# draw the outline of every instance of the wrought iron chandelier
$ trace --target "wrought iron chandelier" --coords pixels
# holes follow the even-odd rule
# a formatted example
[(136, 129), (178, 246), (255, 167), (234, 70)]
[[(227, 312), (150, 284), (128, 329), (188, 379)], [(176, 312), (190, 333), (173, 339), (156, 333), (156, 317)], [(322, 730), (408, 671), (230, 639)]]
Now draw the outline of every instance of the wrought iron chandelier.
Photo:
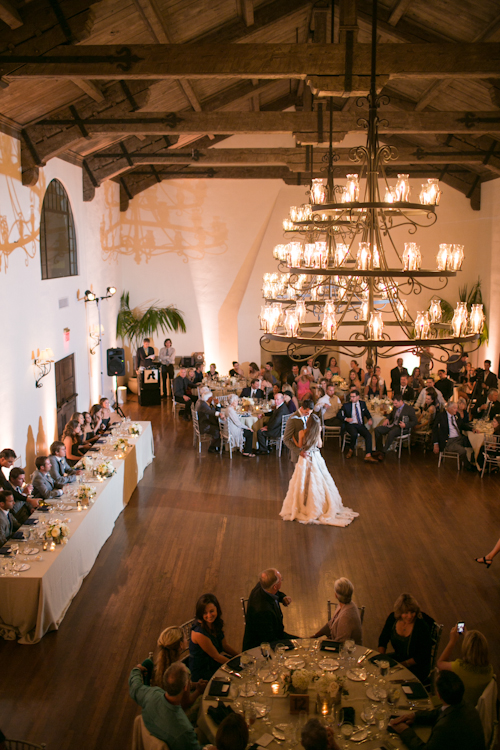
[[(435, 269), (423, 269), (419, 244), (412, 241), (398, 247), (390, 232), (406, 225), (410, 235), (435, 223), (441, 191), (437, 179), (429, 179), (420, 192), (419, 202), (411, 202), (409, 175), (399, 173), (396, 185), (390, 186), (384, 166), (398, 158), (397, 148), (379, 143), (379, 108), (390, 101), (388, 97), (376, 95), (377, 1), (373, 7), (370, 93), (356, 101), (359, 108), (367, 104), (369, 114), (358, 121), (367, 131), (366, 145), (354, 147), (349, 154), (354, 166), (345, 186), (334, 184), (335, 161), (339, 159), (333, 149), (333, 108), (330, 100), (330, 139), (328, 152), (324, 157), (327, 180), (311, 176), (308, 204), (292, 207), (282, 226), (289, 242), (274, 247), (274, 257), (279, 261), (278, 272), (264, 274), (263, 295), (266, 301), (261, 310), (262, 348), (275, 351), (269, 342), (281, 342), (291, 358), (299, 361), (309, 356), (312, 347), (316, 355), (332, 348), (349, 356), (390, 357), (395, 349), (416, 354), (428, 345), (438, 349), (446, 356), (462, 351), (464, 344), (475, 343), (477, 349), (485, 318), (482, 305), (473, 305), (470, 315), (465, 302), (458, 302), (451, 323), (443, 323), (440, 299), (431, 299), (429, 308), (411, 315), (408, 308), (407, 295), (418, 295), (425, 289), (439, 293), (461, 269), (464, 257), (463, 245), (439, 244)], [(364, 194), (360, 200), (360, 179), (365, 179)], [(398, 265), (389, 266), (389, 253)], [(355, 330), (344, 335), (347, 328)]]

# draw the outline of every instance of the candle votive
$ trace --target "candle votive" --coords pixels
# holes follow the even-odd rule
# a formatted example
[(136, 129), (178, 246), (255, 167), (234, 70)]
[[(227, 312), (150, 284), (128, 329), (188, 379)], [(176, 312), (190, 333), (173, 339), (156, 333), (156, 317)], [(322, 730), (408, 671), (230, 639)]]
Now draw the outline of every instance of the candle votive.
[(273, 682), (271, 685), (271, 691), (273, 695), (278, 695), (280, 690), (280, 684), (277, 682)]

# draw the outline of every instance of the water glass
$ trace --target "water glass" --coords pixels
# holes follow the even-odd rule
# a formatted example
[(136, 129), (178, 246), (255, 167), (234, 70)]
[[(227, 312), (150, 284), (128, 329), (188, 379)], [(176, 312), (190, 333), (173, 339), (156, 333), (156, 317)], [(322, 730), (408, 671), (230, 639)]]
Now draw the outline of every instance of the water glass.
[(269, 659), (271, 656), (271, 650), (270, 643), (266, 642), (262, 642), (260, 646), (262, 655), (265, 659)]

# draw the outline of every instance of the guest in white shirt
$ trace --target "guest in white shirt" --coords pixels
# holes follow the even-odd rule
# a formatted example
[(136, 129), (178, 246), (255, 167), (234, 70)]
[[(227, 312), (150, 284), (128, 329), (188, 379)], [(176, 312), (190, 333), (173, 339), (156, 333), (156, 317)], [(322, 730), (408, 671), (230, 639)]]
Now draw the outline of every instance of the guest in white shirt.
[(160, 350), (159, 355), (159, 359), (161, 363), (161, 369), (163, 388), (163, 398), (166, 398), (167, 392), (166, 384), (167, 374), (172, 381), (174, 377), (175, 353), (175, 348), (172, 347), (172, 342), (169, 338), (164, 341), (164, 345)]
[(335, 390), (333, 385), (328, 385), (326, 389), (326, 394), (322, 395), (315, 404), (314, 411), (317, 412), (323, 411), (324, 424), (327, 426), (341, 426), (342, 422), (337, 416), (337, 414), (341, 407), (341, 403), (339, 399), (335, 394)]
[(433, 429), (434, 453), (444, 452), (444, 450), (456, 453), (464, 459), (464, 465), (467, 470), (475, 470), (474, 466), (470, 464), (467, 456), (466, 443), (466, 437), (462, 434), (462, 430), (465, 425), (464, 421), (457, 415), (458, 406), (454, 401), (446, 405), (446, 409), (438, 414), (434, 422)]
[(444, 407), (446, 403), (445, 399), (440, 391), (434, 388), (434, 382), (432, 378), (427, 378), (425, 382), (426, 387), (422, 389), (417, 399), (415, 406), (421, 408), (424, 406), (427, 393), (428, 389), (432, 389), (436, 391), (438, 404), (440, 408)]
[(322, 377), (322, 373), (319, 368), (314, 366), (314, 358), (310, 357), (307, 361), (307, 369), (313, 380), (316, 382)]

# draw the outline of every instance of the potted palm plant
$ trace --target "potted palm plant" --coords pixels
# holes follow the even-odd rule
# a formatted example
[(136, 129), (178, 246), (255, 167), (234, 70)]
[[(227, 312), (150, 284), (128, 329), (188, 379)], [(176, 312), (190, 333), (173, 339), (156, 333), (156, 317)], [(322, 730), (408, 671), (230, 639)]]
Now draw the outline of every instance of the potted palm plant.
[[(120, 306), (117, 318), (116, 334), (124, 343), (128, 342), (131, 346), (133, 361), (138, 347), (145, 337), (149, 337), (161, 331), (165, 333), (169, 331), (186, 332), (186, 327), (182, 311), (172, 305), (161, 307), (155, 304), (145, 309), (141, 307), (131, 308), (129, 292), (123, 292), (120, 299)], [(132, 375), (128, 382), (128, 388), (137, 394), (137, 383), (135, 363), (132, 369)]]

